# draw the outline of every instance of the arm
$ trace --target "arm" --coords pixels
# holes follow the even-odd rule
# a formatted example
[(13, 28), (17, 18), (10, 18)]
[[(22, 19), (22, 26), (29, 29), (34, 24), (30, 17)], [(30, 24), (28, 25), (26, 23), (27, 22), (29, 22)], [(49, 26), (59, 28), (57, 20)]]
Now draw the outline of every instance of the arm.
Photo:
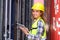
[(38, 21), (38, 32), (40, 32), (40, 34), (43, 34), (44, 29), (44, 25), (42, 21)]
[(24, 27), (19, 27), (20, 31), (21, 29), (23, 33), (24, 32), (27, 36), (29, 33), (29, 32), (28, 28)]
[(27, 36), (29, 33), (28, 27), (27, 29), (24, 25), (23, 25), (19, 23), (17, 23), (18, 29), (22, 30), (22, 32), (24, 32)]

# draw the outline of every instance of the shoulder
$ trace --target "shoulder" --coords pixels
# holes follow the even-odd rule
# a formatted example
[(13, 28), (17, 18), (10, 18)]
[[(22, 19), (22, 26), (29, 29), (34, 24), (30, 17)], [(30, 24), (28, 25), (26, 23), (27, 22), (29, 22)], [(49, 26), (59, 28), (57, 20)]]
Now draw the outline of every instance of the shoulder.
[(44, 21), (43, 20), (39, 20), (38, 22), (38, 26), (44, 26)]
[(40, 22), (45, 25), (45, 23), (43, 19), (41, 19), (37, 22), (41, 21)]

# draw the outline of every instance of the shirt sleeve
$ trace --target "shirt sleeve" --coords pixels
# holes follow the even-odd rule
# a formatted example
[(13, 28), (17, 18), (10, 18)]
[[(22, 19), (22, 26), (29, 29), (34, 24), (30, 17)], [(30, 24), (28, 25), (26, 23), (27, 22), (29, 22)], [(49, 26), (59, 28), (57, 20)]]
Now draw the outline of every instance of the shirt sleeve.
[(28, 39), (32, 39), (30, 38), (34, 39), (35, 35), (31, 34), (30, 34), (26, 36)]
[(38, 21), (38, 33), (39, 31), (42, 35), (44, 29), (44, 25), (42, 21)]

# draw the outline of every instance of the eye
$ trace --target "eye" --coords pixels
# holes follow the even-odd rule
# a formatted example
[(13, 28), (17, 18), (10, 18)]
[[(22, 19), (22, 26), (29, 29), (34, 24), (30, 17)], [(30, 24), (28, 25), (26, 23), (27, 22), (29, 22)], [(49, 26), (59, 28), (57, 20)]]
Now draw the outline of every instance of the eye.
[(39, 12), (37, 9), (36, 12)]
[(35, 12), (33, 9), (32, 12)]
[(36, 12), (41, 12), (38, 10), (36, 10)]

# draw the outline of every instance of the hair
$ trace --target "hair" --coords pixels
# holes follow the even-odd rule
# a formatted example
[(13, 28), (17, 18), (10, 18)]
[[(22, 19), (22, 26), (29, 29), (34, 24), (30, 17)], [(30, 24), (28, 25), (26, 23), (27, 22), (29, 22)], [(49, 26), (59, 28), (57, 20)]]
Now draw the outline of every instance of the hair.
[(44, 12), (40, 10), (41, 16), (41, 18), (44, 20), (45, 24), (47, 20), (45, 16), (44, 17)]

